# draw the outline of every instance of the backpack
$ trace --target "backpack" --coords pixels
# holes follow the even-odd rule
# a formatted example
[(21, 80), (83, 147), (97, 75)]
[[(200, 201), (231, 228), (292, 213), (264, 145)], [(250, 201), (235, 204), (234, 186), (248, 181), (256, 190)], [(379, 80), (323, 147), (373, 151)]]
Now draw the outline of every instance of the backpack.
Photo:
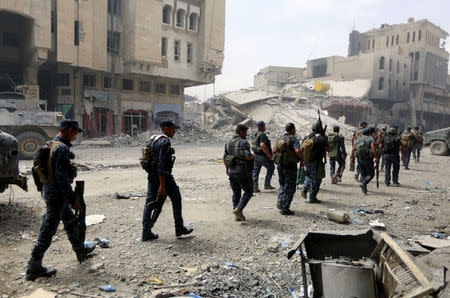
[(368, 136), (363, 136), (362, 138), (361, 136), (359, 143), (356, 145), (355, 150), (355, 156), (358, 157), (371, 157), (372, 155), (372, 151), (368, 144), (367, 145), (366, 141), (368, 138)]
[(402, 135), (401, 140), (402, 145), (409, 148), (413, 147), (414, 143), (414, 140), (412, 136), (412, 133), (408, 132), (404, 132)]
[(233, 168), (237, 166), (239, 161), (239, 157), (236, 155), (240, 153), (238, 152), (237, 147), (238, 146), (241, 139), (240, 137), (233, 137), (227, 144), (227, 149), (228, 153), (225, 157), (224, 162), (228, 169), (229, 168)]
[(295, 151), (289, 149), (290, 140), (294, 137), (290, 136), (289, 137), (285, 137), (277, 141), (276, 146), (275, 144), (274, 151), (275, 153), (273, 157), (275, 164), (284, 166), (299, 162), (299, 159)]
[(383, 149), (383, 153), (388, 154), (394, 154), (397, 152), (396, 143), (396, 137), (392, 136), (387, 136), (384, 138)]
[(423, 134), (418, 131), (414, 131), (414, 134), (416, 138), (417, 142), (417, 143), (422, 144), (423, 144)]
[(314, 146), (314, 138), (316, 135), (313, 137), (308, 137), (302, 142), (301, 147), (302, 147), (303, 159), (305, 163), (309, 163), (312, 159), (313, 152)]
[(340, 150), (340, 145), (341, 137), (338, 135), (340, 134), (330, 133), (328, 139), (331, 149), (329, 156), (331, 158), (337, 158), (339, 154)]
[(159, 135), (153, 135), (150, 139), (149, 145), (145, 148), (142, 149), (142, 158), (140, 158), (140, 163), (142, 168), (148, 173), (155, 173), (157, 168), (157, 161), (156, 157), (154, 153), (154, 147), (157, 141), (162, 138), (167, 138), (167, 136), (163, 134)]
[(258, 153), (262, 152), (262, 147), (261, 149), (260, 143), (258, 140), (260, 135), (264, 132), (258, 131), (251, 135), (250, 142), (251, 148), (254, 153)]
[(43, 184), (52, 184), (56, 181), (52, 171), (51, 160), (53, 153), (57, 146), (58, 146), (64, 143), (60, 141), (49, 141), (43, 146), (39, 148), (34, 157), (33, 162), (32, 173), (33, 179), (38, 191), (42, 191)]

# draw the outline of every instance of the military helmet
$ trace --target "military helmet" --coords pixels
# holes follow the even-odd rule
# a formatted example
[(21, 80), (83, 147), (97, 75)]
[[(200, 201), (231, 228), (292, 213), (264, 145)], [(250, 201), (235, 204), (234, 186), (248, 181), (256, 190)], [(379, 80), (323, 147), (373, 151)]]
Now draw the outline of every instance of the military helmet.
[(389, 134), (396, 135), (397, 134), (397, 130), (393, 127), (392, 127), (388, 129), (387, 132)]
[(312, 125), (312, 131), (317, 132), (321, 129), (321, 126), (318, 120), (317, 122)]

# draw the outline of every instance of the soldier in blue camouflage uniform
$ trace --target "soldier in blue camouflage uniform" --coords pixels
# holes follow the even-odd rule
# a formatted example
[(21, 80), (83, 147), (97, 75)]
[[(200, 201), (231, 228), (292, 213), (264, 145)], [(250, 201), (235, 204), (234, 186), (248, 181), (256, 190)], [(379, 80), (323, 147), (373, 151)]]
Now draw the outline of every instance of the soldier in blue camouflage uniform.
[[(238, 125), (236, 128), (236, 134), (225, 146), (224, 154), (223, 158), (225, 162), (226, 173), (229, 177), (230, 186), (232, 190), (233, 213), (236, 221), (245, 221), (246, 219), (243, 213), (243, 209), (245, 208), (253, 194), (253, 190), (252, 175), (254, 155), (251, 154), (250, 145), (246, 140), (248, 127), (244, 125)], [(229, 164), (228, 160), (235, 160)], [(244, 194), (240, 193), (243, 189)]]
[[(175, 233), (177, 238), (194, 232), (192, 228), (186, 228), (183, 223), (182, 212), (182, 199), (181, 194), (172, 174), (172, 170), (174, 165), (174, 150), (171, 146), (170, 138), (172, 138), (179, 127), (170, 121), (163, 121), (160, 125), (163, 134), (159, 136), (152, 148), (157, 163), (156, 168), (148, 173), (148, 186), (147, 197), (144, 209), (143, 218), (142, 222), (143, 226), (142, 241), (154, 240), (158, 238), (158, 235), (153, 233), (151, 229), (155, 223), (158, 217), (165, 199), (167, 195), (171, 199), (175, 226)], [(162, 202), (155, 204), (158, 198), (162, 198)], [(156, 211), (157, 216), (152, 216)]]
[(305, 162), (305, 180), (301, 195), (306, 200), (308, 191), (310, 192), (310, 198), (309, 203), (321, 203), (321, 201), (317, 199), (317, 195), (319, 191), (322, 180), (325, 176), (326, 152), (329, 145), (327, 139), (321, 135), (321, 126), (318, 121), (312, 127), (312, 133), (305, 137), (303, 141), (312, 138), (314, 143), (310, 160), (309, 162)]
[(274, 173), (274, 165), (272, 153), (271, 143), (267, 136), (265, 132), (266, 129), (264, 121), (257, 121), (258, 130), (253, 137), (256, 137), (255, 144), (251, 145), (256, 147), (252, 148), (255, 156), (254, 162), (253, 177), (254, 193), (260, 192), (258, 186), (258, 182), (260, 171), (263, 166), (267, 169), (267, 171), (264, 182), (264, 190), (271, 190), (275, 189), (271, 184), (271, 180)]
[(34, 280), (39, 277), (50, 277), (56, 273), (56, 269), (48, 269), (42, 266), (42, 260), (46, 251), (50, 246), (59, 224), (62, 219), (66, 233), (79, 262), (83, 262), (94, 248), (88, 248), (80, 241), (78, 232), (75, 226), (71, 221), (74, 217), (71, 207), (74, 203), (75, 196), (71, 185), (75, 176), (75, 172), (71, 164), (70, 160), (75, 158), (74, 154), (70, 151), (71, 142), (75, 140), (78, 133), (83, 131), (79, 126), (77, 121), (69, 120), (63, 120), (60, 124), (58, 135), (51, 142), (61, 142), (54, 149), (51, 155), (52, 179), (53, 183), (43, 185), (42, 190), (42, 196), (46, 204), (46, 212), (44, 216), (39, 235), (31, 254), (26, 273), (26, 280)]
[(284, 153), (278, 152), (276, 147), (273, 152), (275, 154), (286, 154), (286, 158), (282, 157), (285, 162), (279, 162), (277, 166), (280, 187), (278, 196), (277, 207), (282, 215), (293, 215), (294, 211), (290, 210), (290, 206), (292, 202), (296, 190), (297, 164), (302, 158), (301, 146), (297, 138), (295, 137), (296, 131), (295, 125), (292, 123), (287, 123), (285, 129), (284, 137), (278, 143), (281, 141), (289, 141), (287, 150)]

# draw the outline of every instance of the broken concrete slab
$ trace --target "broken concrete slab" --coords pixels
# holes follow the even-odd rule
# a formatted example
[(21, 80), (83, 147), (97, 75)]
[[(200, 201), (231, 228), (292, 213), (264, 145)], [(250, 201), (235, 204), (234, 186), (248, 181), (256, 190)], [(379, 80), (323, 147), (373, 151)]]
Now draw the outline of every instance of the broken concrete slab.
[(89, 226), (97, 224), (102, 223), (106, 217), (104, 216), (106, 215), (98, 214), (93, 214), (95, 215), (90, 215), (86, 216), (86, 226)]
[(52, 292), (42, 289), (44, 288), (39, 288), (29, 295), (21, 297), (24, 298), (52, 298), (56, 297), (57, 293)]

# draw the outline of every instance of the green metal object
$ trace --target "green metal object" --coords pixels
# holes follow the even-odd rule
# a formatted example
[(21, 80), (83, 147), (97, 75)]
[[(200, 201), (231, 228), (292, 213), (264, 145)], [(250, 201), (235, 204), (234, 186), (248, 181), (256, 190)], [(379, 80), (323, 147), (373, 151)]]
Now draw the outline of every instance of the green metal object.
[(433, 155), (447, 155), (449, 154), (450, 144), (450, 127), (446, 128), (428, 132), (424, 134), (424, 144), (426, 145), (430, 145), (430, 150)]

